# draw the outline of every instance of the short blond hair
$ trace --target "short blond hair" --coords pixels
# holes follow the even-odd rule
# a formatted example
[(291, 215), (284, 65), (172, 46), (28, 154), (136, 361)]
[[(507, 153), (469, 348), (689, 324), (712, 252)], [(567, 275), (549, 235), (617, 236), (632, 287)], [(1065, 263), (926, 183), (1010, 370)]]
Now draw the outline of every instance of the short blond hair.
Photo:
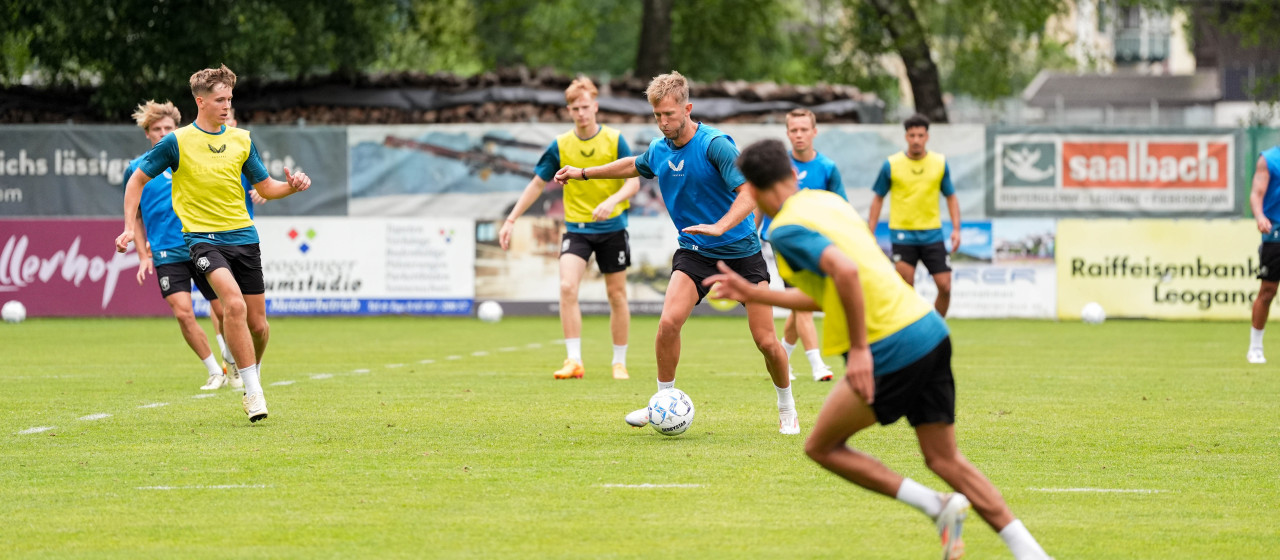
[(816, 128), (816, 115), (811, 110), (804, 108), (797, 108), (792, 110), (785, 116), (788, 123), (791, 118), (807, 118), (810, 120), (812, 128)]
[(571, 83), (565, 91), (565, 99), (567, 104), (573, 103), (577, 99), (584, 94), (590, 95), (592, 100), (598, 98), (598, 90), (591, 79), (585, 76), (581, 76), (571, 82)]
[(689, 98), (689, 87), (686, 78), (677, 71), (654, 77), (647, 88), (645, 93), (651, 105), (655, 105), (668, 97), (673, 97), (678, 104), (683, 105), (687, 103)]
[(213, 91), (216, 85), (220, 84), (225, 85), (229, 88), (234, 88), (236, 81), (236, 75), (224, 64), (217, 69), (209, 68), (194, 73), (190, 78), (190, 85), (193, 96), (198, 97), (202, 97)]
[(132, 116), (139, 127), (146, 131), (154, 124), (160, 120), (167, 117), (173, 120), (175, 126), (179, 124), (181, 120), (180, 111), (170, 102), (158, 103), (153, 100), (150, 100), (138, 105)]

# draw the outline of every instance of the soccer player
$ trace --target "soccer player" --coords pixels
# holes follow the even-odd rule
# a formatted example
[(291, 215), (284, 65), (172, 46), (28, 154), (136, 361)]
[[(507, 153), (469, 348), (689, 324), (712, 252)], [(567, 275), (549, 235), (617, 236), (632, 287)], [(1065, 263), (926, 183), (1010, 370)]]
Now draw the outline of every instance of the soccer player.
[[(787, 134), (791, 147), (790, 157), (799, 179), (799, 188), (827, 190), (847, 199), (839, 172), (834, 162), (814, 149), (813, 141), (817, 134), (815, 114), (806, 109), (795, 109), (788, 113), (786, 120)], [(833, 377), (831, 369), (825, 364), (817, 344), (817, 335), (812, 312), (791, 310), (784, 324), (783, 349), (789, 358), (798, 343), (803, 343), (806, 356), (811, 365), (813, 380), (818, 381), (830, 381)], [(768, 242), (770, 218), (761, 212), (756, 217), (761, 223), (760, 234), (762, 241)]]
[[(149, 272), (155, 274), (162, 296), (169, 305), (187, 344), (203, 362), (208, 372), (208, 378), (201, 390), (215, 390), (229, 383), (233, 386), (242, 383), (234, 369), (230, 380), (212, 353), (206, 335), (195, 318), (191, 297), (192, 281), (210, 303), (210, 316), (222, 353), (226, 354), (225, 343), (221, 331), (221, 306), (215, 293), (191, 261), (187, 247), (183, 240), (181, 224), (174, 213), (171, 199), (172, 175), (168, 169), (147, 182), (141, 193), (141, 205), (136, 226), (141, 242), (137, 243), (137, 253), (140, 263), (136, 277), (140, 286)], [(179, 110), (170, 102), (148, 101), (139, 105), (132, 116), (153, 146), (176, 128), (181, 119)], [(140, 157), (131, 161), (124, 174), (126, 178), (130, 177), (144, 158)]]
[[(679, 248), (673, 256), (671, 277), (666, 292), (656, 340), (658, 389), (673, 387), (681, 349), (680, 331), (693, 309), (710, 291), (701, 281), (716, 273), (716, 262), (722, 260), (750, 281), (767, 287), (768, 272), (751, 214), (756, 204), (742, 187), (744, 181), (734, 162), (739, 152), (731, 138), (718, 130), (691, 119), (688, 83), (678, 71), (654, 77), (645, 91), (663, 137), (654, 140), (644, 154), (596, 167), (581, 168), (567, 166), (558, 171), (554, 179), (559, 183), (574, 179), (601, 178), (657, 177), (662, 198), (679, 233)], [(776, 337), (770, 306), (747, 303), (748, 324), (755, 343), (762, 355), (776, 390), (781, 434), (799, 434), (799, 423), (789, 380), (787, 359)], [(647, 425), (647, 409), (642, 408), (626, 415), (626, 423), (636, 427)]]
[(123, 252), (136, 237), (135, 222), (143, 185), (167, 169), (171, 170), (173, 207), (183, 226), (183, 235), (192, 259), (222, 302), (224, 335), (245, 387), (242, 405), (251, 423), (264, 419), (268, 414), (257, 365), (266, 347), (269, 333), (265, 310), (265, 292), (257, 234), (244, 203), (244, 190), (239, 179), (242, 173), (252, 181), (256, 191), (266, 199), (280, 198), (310, 188), (310, 178), (304, 173), (291, 174), (286, 167), (284, 182), (271, 179), (247, 131), (227, 126), (236, 75), (224, 65), (219, 68), (202, 70), (190, 76), (190, 84), (198, 112), (195, 121), (163, 137), (146, 155), (128, 181), (124, 201), (125, 229), (116, 239), (117, 251)]
[(1266, 363), (1263, 347), (1263, 336), (1271, 304), (1277, 293), (1277, 286), (1280, 281), (1280, 230), (1277, 226), (1280, 221), (1280, 145), (1262, 152), (1256, 162), (1250, 199), (1251, 208), (1256, 220), (1258, 230), (1262, 235), (1262, 241), (1259, 247), (1259, 272), (1260, 288), (1253, 304), (1250, 343), (1247, 356), (1248, 363), (1261, 364)]
[(917, 263), (922, 261), (937, 285), (936, 309), (941, 316), (946, 317), (951, 295), (951, 271), (948, 251), (944, 241), (939, 213), (939, 192), (946, 197), (952, 226), (950, 240), (952, 253), (959, 248), (960, 240), (960, 210), (948, 165), (943, 154), (927, 151), (929, 120), (918, 113), (904, 121), (908, 149), (887, 158), (873, 187), (874, 194), (867, 221), (873, 229), (878, 222), (885, 195), (890, 194), (891, 206), (890, 229), (892, 254), (896, 269), (908, 285), (913, 285)]
[[(578, 297), (579, 287), (590, 256), (595, 253), (597, 266), (604, 277), (610, 309), (610, 323), (613, 345), (612, 375), (614, 379), (628, 379), (626, 360), (630, 315), (627, 299), (626, 270), (630, 265), (630, 249), (627, 229), (629, 200), (639, 189), (639, 179), (615, 179), (593, 178), (589, 180), (570, 179), (563, 188), (566, 228), (562, 241), (560, 257), (560, 315), (567, 353), (563, 366), (553, 374), (555, 379), (582, 378), (585, 373), (581, 350), (582, 321)], [(605, 164), (631, 155), (630, 148), (618, 130), (596, 123), (598, 90), (589, 78), (581, 77), (572, 82), (565, 91), (566, 103), (576, 126), (552, 141), (535, 168), (535, 174), (511, 211), (499, 232), (499, 242), (504, 250), (508, 249), (515, 222), (536, 200), (546, 185), (563, 165), (582, 167)]]
[[(723, 262), (718, 264), (720, 273), (704, 280), (704, 284), (718, 283), (717, 295), (745, 302), (824, 312), (823, 346), (825, 354), (845, 354), (847, 366), (843, 382), (835, 383), (804, 446), (807, 454), (825, 468), (857, 485), (903, 501), (934, 519), (944, 546), (944, 559), (962, 554), (961, 529), (970, 504), (996, 530), (1017, 559), (1046, 559), (1044, 551), (1019, 520), (1015, 518), (992, 483), (957, 450), (954, 429), (954, 385), (951, 368), (951, 345), (946, 322), (902, 281), (864, 223), (850, 205), (831, 192), (798, 189), (798, 181), (780, 140), (763, 140), (745, 149), (738, 163), (761, 210), (773, 218), (772, 238), (781, 275), (799, 288), (775, 292), (739, 275)], [(890, 424), (905, 415), (913, 427), (927, 466), (957, 492), (941, 494), (894, 472), (873, 457), (847, 446), (851, 436), (875, 423)]]

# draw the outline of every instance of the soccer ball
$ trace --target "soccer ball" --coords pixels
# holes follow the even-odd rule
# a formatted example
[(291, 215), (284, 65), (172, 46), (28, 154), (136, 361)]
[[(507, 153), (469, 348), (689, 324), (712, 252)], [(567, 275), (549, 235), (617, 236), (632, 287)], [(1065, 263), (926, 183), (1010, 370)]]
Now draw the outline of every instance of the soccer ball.
[(0, 310), (0, 317), (2, 317), (4, 322), (13, 323), (19, 323), (25, 320), (27, 313), (24, 305), (20, 302), (16, 300), (12, 300), (5, 303)]
[(692, 402), (688, 396), (680, 390), (675, 388), (669, 388), (661, 390), (650, 399), (648, 407), (649, 424), (660, 433), (667, 436), (674, 436), (684, 433), (690, 426), (694, 418), (695, 410)]
[(496, 301), (485, 301), (478, 306), (477, 313), (477, 317), (482, 321), (491, 323), (495, 323), (501, 320), (503, 316), (503, 309)]
[(1102, 306), (1095, 302), (1089, 302), (1081, 309), (1081, 317), (1082, 321), (1088, 324), (1100, 324), (1104, 322), (1106, 318), (1106, 313)]

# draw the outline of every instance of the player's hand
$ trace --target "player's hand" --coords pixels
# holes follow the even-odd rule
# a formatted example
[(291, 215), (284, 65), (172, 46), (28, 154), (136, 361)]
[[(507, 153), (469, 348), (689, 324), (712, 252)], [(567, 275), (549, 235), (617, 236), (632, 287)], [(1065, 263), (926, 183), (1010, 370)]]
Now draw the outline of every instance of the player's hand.
[(553, 179), (554, 182), (562, 186), (566, 184), (568, 180), (581, 178), (582, 169), (571, 166), (564, 166), (556, 173)]
[(498, 237), (500, 246), (504, 250), (509, 250), (510, 238), (515, 224), (513, 220), (507, 220), (500, 229)]
[(869, 347), (858, 350), (853, 349), (849, 352), (846, 369), (846, 375), (855, 393), (869, 405), (873, 403), (875, 390), (873, 372), (873, 359)]
[(266, 204), (267, 199), (263, 197), (254, 189), (250, 189), (248, 192), (252, 202), (256, 205)]
[(616, 203), (612, 203), (607, 199), (595, 208), (592, 213), (593, 220), (598, 221), (605, 221), (613, 213)]
[(142, 285), (148, 273), (149, 272), (154, 274), (154, 270), (153, 259), (150, 257), (146, 257), (140, 256), (140, 264), (136, 276), (139, 285)]
[(703, 280), (703, 286), (714, 287), (710, 296), (719, 299), (730, 299), (745, 303), (749, 301), (749, 291), (757, 286), (750, 282), (727, 266), (723, 261), (717, 261), (717, 267), (720, 272)]
[(684, 228), (681, 232), (693, 235), (703, 235), (717, 237), (723, 235), (724, 231), (721, 227), (715, 224), (699, 224)]
[(305, 173), (300, 171), (295, 174), (291, 174), (289, 168), (284, 168), (286, 180), (289, 186), (295, 193), (307, 190), (311, 185), (311, 179)]
[(1273, 226), (1270, 220), (1265, 216), (1260, 215), (1256, 217), (1257, 225), (1259, 231), (1263, 234), (1270, 234)]
[(129, 243), (133, 241), (134, 237), (134, 232), (130, 229), (126, 229), (115, 239), (115, 245), (117, 253), (124, 253), (128, 250)]
[(960, 228), (953, 228), (950, 238), (951, 246), (951, 253), (957, 252), (961, 242), (961, 233)]

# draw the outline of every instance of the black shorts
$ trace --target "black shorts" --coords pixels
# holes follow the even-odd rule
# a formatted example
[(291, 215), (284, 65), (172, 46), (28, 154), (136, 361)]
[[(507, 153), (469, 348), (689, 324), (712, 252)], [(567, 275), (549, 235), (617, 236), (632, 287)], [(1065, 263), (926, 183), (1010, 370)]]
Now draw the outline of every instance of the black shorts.
[(215, 269), (226, 268), (232, 273), (243, 295), (257, 295), (265, 293), (265, 285), (262, 271), (260, 247), (257, 243), (245, 245), (218, 245), (207, 243), (198, 243), (191, 247), (191, 258), (197, 270), (206, 275)]
[(191, 286), (193, 281), (206, 300), (212, 301), (217, 299), (217, 295), (212, 289), (204, 275), (199, 272), (191, 261), (182, 261), (184, 262), (163, 264), (155, 267), (155, 272), (162, 296), (166, 298), (176, 293), (183, 292), (191, 292)]
[(587, 262), (594, 251), (596, 255), (596, 263), (602, 273), (606, 274), (624, 271), (630, 266), (631, 262), (628, 232), (624, 229), (615, 232), (596, 234), (587, 234), (567, 232), (563, 235), (561, 255), (572, 254), (580, 257)]
[(925, 356), (900, 370), (875, 377), (875, 398), (871, 406), (880, 425), (889, 425), (905, 415), (912, 427), (930, 423), (954, 424), (955, 396), (954, 381), (951, 368), (951, 343), (948, 336)]
[(1259, 257), (1260, 267), (1257, 279), (1270, 282), (1280, 282), (1280, 243), (1262, 243), (1259, 248)]
[(720, 273), (716, 265), (718, 261), (724, 261), (728, 267), (741, 275), (750, 283), (769, 282), (769, 273), (766, 263), (760, 251), (747, 257), (736, 259), (719, 259), (706, 256), (680, 247), (673, 256), (672, 263), (673, 274), (677, 271), (683, 272), (693, 280), (698, 292), (698, 303), (710, 292), (710, 287), (702, 285), (703, 280), (711, 276)]
[(951, 272), (950, 261), (950, 256), (943, 241), (925, 245), (891, 244), (892, 259), (895, 263), (903, 262), (908, 264), (914, 269), (922, 260), (930, 275)]

